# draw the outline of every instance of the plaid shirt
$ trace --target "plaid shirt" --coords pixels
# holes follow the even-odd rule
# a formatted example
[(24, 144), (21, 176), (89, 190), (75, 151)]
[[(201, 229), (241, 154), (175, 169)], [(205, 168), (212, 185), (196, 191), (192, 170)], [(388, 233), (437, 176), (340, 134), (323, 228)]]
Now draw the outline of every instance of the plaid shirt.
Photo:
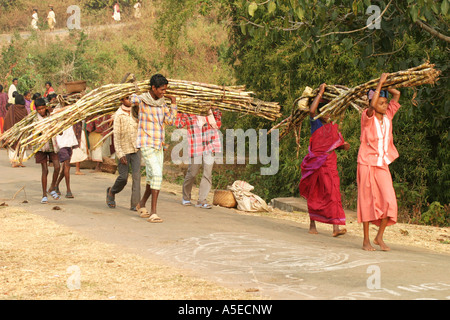
[(136, 142), (138, 126), (138, 122), (136, 118), (132, 117), (131, 115), (122, 110), (121, 106), (115, 114), (114, 119), (114, 145), (117, 157), (120, 159), (121, 158), (128, 154), (136, 153), (138, 150), (136, 147)]
[[(190, 149), (190, 157), (195, 157), (205, 155), (209, 153), (219, 153), (221, 150), (221, 144), (219, 130), (212, 128), (208, 121), (201, 127), (197, 124), (198, 120), (197, 116), (192, 114), (180, 113), (177, 118), (175, 124), (176, 128), (181, 128), (186, 127), (188, 132), (188, 141)], [(221, 125), (221, 111), (215, 110), (213, 113), (218, 128), (220, 129)]]
[(150, 106), (144, 103), (142, 99), (137, 95), (133, 94), (130, 100), (132, 104), (139, 104), (139, 122), (137, 138), (137, 148), (150, 147), (160, 150), (163, 145), (165, 137), (165, 125), (173, 125), (177, 114), (177, 107), (173, 105), (170, 109), (165, 103), (163, 107)]

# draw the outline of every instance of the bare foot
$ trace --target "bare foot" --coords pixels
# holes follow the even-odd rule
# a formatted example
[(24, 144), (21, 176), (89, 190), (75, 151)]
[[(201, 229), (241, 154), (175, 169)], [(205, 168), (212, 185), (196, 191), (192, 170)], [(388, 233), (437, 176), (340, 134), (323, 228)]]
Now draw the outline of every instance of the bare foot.
[(345, 229), (338, 229), (333, 232), (333, 237), (338, 237), (338, 236), (346, 234), (347, 230)]
[(318, 232), (316, 228), (316, 225), (314, 220), (311, 220), (310, 222), (310, 226), (309, 233), (312, 234), (318, 234)]
[(390, 247), (387, 246), (382, 239), (378, 240), (376, 237), (373, 242), (375, 243), (373, 244), (379, 245), (381, 250), (384, 251), (390, 251)]
[(366, 251), (375, 251), (377, 250), (373, 247), (372, 246), (370, 243), (370, 242), (367, 241), (366, 243), (364, 240), (362, 249)]
[(75, 174), (76, 175), (84, 175), (86, 174), (80, 171), (76, 171)]

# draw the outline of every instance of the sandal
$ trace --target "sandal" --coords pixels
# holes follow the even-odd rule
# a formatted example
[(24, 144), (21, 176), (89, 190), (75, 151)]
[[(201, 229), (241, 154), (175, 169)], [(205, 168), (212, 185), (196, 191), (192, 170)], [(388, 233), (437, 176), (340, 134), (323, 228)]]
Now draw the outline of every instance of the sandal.
[(61, 193), (58, 186), (57, 188), (56, 186), (55, 191), (58, 195), (61, 195)]
[(182, 205), (185, 206), (191, 206), (192, 204), (190, 200), (182, 200)]
[(212, 208), (212, 205), (206, 203), (204, 204), (197, 204), (196, 206), (197, 208), (210, 209)]
[(148, 222), (153, 223), (161, 223), (164, 221), (155, 213), (154, 213), (150, 215), (149, 219), (147, 219)]
[(69, 198), (74, 198), (73, 194), (71, 192), (67, 192), (66, 196), (64, 197)]
[(137, 208), (138, 214), (139, 214), (141, 218), (149, 218), (150, 216), (150, 215), (147, 209), (145, 207), (143, 208)]
[(43, 197), (41, 201), (41, 204), (48, 204), (48, 198), (47, 197)]
[(109, 194), (110, 194), (111, 187), (109, 187), (108, 189), (107, 187), (106, 196), (106, 202), (109, 208), (114, 208), (116, 207), (115, 198), (114, 196), (110, 196)]
[(55, 192), (57, 191), (51, 191), (50, 194), (53, 198), (55, 200), (59, 200), (60, 198), (60, 196)]

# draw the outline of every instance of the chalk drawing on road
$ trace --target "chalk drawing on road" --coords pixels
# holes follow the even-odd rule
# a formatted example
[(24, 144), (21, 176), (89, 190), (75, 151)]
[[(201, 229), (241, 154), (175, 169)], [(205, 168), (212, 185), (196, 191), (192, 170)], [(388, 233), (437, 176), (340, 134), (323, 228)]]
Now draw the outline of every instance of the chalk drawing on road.
[(213, 233), (205, 236), (188, 238), (166, 247), (148, 249), (153, 253), (167, 259), (174, 259), (178, 264), (192, 268), (199, 271), (208, 270), (216, 280), (235, 284), (257, 286), (273, 292), (287, 292), (296, 293), (308, 298), (313, 298), (313, 292), (316, 287), (305, 285), (303, 275), (341, 270), (380, 263), (376, 258), (367, 259), (364, 255), (354, 258), (344, 251), (340, 252), (313, 244), (294, 244), (278, 240), (263, 239), (257, 235), (237, 233)]
[[(283, 241), (262, 239), (254, 235), (237, 233), (214, 233), (203, 237), (195, 237), (186, 239), (173, 246), (156, 250), (155, 254), (166, 256), (172, 256), (180, 262), (193, 264), (197, 267), (209, 267), (213, 265), (227, 273), (240, 273), (251, 268), (257, 273), (266, 272), (272, 273), (276, 270), (289, 270), (304, 273), (314, 273), (341, 270), (377, 263), (374, 259), (366, 259), (351, 261), (348, 253), (335, 251), (315, 245), (303, 244), (295, 245)], [(286, 277), (295, 277), (289, 272)]]

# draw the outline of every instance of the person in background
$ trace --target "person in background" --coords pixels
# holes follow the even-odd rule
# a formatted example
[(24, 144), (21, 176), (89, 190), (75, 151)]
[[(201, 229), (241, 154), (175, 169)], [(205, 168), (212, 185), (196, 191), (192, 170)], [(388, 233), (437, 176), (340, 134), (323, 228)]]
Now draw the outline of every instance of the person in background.
[[(25, 106), (25, 98), (21, 95), (17, 94), (15, 97), (15, 105), (10, 105), (7, 111), (4, 122), (4, 130), (6, 131), (13, 127), (17, 123), (24, 119), (28, 114), (27, 110)], [(22, 157), (18, 153), (18, 141), (13, 145), (8, 146), (8, 150), (9, 158), (12, 167), (26, 167), (22, 163), (20, 159)], [(26, 151), (24, 155), (26, 156)]]
[(30, 109), (31, 111), (35, 111), (36, 110), (35, 105), (35, 101), (40, 98), (41, 98), (42, 95), (39, 93), (34, 93), (31, 100)]
[(25, 103), (25, 104), (28, 114), (31, 112), (31, 108), (30, 107), (32, 102), (32, 98), (31, 93), (32, 92), (28, 91), (24, 93)]
[(112, 15), (113, 19), (117, 22), (120, 22), (121, 18), (121, 14), (119, 4), (117, 1), (113, 7), (113, 17)]
[(56, 18), (55, 13), (52, 6), (50, 6), (50, 9), (47, 17), (47, 21), (49, 26), (50, 31), (53, 31), (55, 27), (56, 23)]
[(70, 163), (75, 165), (76, 168), (75, 175), (85, 175), (81, 171), (81, 163), (88, 158), (88, 151), (86, 135), (86, 124), (84, 120), (75, 124), (73, 127), (78, 143), (78, 146), (73, 148), (73, 152)]
[(55, 94), (55, 91), (52, 86), (51, 82), (46, 82), (45, 85), (46, 90), (44, 94), (44, 98), (48, 98), (50, 94)]
[(141, 1), (137, 1), (135, 5), (134, 4), (135, 13), (134, 11), (134, 16), (136, 19), (140, 19), (141, 17), (141, 10), (142, 6)]
[(8, 94), (3, 92), (3, 87), (4, 86), (0, 85), (0, 134), (1, 134), (5, 131), (3, 130), (4, 124), (4, 119), (6, 115), (7, 111), (6, 107), (8, 103)]
[(103, 158), (107, 156), (105, 151), (104, 144), (107, 143), (107, 140), (102, 141), (104, 137), (108, 132), (111, 129), (110, 124), (111, 116), (102, 116), (93, 121), (89, 121), (86, 125), (86, 129), (88, 133), (89, 149), (90, 160), (96, 163), (95, 167), (94, 172), (102, 172), (100, 167), (103, 162)]
[(16, 78), (15, 77), (12, 81), (12, 83), (9, 88), (8, 93), (8, 102), (11, 104), (15, 104), (15, 98), (13, 94), (15, 93), (13, 92), (17, 92), (18, 79)]
[(37, 30), (39, 29), (38, 24), (38, 19), (39, 21), (38, 15), (38, 11), (37, 9), (33, 9), (32, 19), (31, 21), (31, 25), (32, 29)]

